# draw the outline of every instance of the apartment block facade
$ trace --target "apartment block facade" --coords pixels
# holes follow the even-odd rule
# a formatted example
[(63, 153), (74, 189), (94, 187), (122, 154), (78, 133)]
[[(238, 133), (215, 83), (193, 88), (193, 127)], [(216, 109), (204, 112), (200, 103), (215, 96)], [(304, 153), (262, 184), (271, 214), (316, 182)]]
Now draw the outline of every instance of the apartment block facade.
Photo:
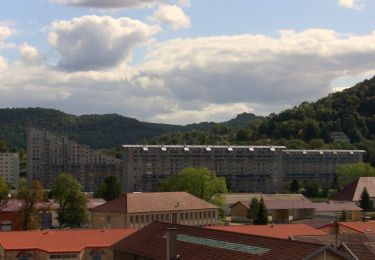
[(91, 148), (87, 145), (80, 144), (65, 137), (56, 135), (46, 131), (30, 128), (27, 133), (28, 175), (29, 181), (36, 180), (40, 180), (45, 188), (51, 188), (54, 180), (58, 174), (63, 172), (71, 175), (77, 179), (84, 191), (94, 191), (103, 181), (107, 176), (116, 176), (122, 182), (122, 160), (105, 154), (103, 152)]
[(127, 192), (142, 191), (154, 191), (160, 181), (174, 175), (187, 167), (206, 167), (214, 171), (219, 176), (225, 177), (232, 192), (259, 192), (268, 193), (283, 192), (288, 184), (294, 179), (301, 180), (319, 180), (327, 183), (331, 183), (335, 175), (338, 165), (361, 162), (366, 151), (360, 150), (289, 150), (284, 146), (230, 146), (168, 145), (163, 146), (155, 145), (123, 145), (123, 153), (125, 184)]
[(0, 175), (3, 179), (3, 180), (14, 188), (18, 188), (19, 182), (20, 162), (18, 153), (0, 153)]

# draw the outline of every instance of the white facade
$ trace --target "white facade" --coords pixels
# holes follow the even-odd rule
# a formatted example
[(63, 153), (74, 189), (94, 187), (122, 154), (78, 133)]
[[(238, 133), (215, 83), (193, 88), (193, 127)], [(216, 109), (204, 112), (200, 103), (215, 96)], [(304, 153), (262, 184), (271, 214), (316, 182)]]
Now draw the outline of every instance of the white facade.
[(14, 188), (18, 188), (19, 182), (19, 157), (18, 153), (0, 153), (0, 175), (4, 180), (4, 181), (10, 185)]

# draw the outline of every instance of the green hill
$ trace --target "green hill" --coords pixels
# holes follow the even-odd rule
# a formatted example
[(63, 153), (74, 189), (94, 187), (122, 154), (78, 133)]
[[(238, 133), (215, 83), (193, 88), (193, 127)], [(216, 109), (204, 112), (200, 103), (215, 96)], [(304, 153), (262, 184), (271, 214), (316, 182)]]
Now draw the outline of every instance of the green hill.
[[(312, 103), (304, 102), (298, 106), (285, 110), (278, 114), (272, 114), (265, 119), (255, 119), (245, 124), (239, 123), (237, 128), (233, 128), (235, 120), (244, 116), (240, 114), (237, 118), (221, 124), (216, 124), (207, 131), (196, 131), (167, 133), (159, 137), (143, 140), (143, 143), (158, 144), (173, 144), (177, 143), (196, 144), (255, 144), (284, 145), (292, 149), (363, 149), (367, 151), (367, 160), (375, 165), (375, 77), (364, 81), (351, 88), (330, 95)], [(350, 143), (335, 142), (330, 136), (330, 132), (343, 132), (351, 139)]]
[[(76, 116), (67, 114), (57, 110), (40, 108), (8, 108), (6, 109), (0, 109), (0, 140), (4, 140), (13, 147), (18, 148), (25, 148), (26, 144), (26, 129), (29, 127), (35, 127), (41, 129), (46, 129), (58, 134), (67, 136), (81, 143), (88, 144), (95, 148), (110, 148), (117, 147), (121, 144), (130, 143), (130, 144), (139, 142), (143, 139), (151, 138), (166, 133), (176, 131), (189, 131), (195, 129), (202, 131), (207, 131), (217, 124), (208, 122), (183, 126), (177, 125), (161, 124), (142, 122), (132, 118), (122, 116), (117, 114), (89, 115)], [(244, 122), (252, 118), (244, 118)]]

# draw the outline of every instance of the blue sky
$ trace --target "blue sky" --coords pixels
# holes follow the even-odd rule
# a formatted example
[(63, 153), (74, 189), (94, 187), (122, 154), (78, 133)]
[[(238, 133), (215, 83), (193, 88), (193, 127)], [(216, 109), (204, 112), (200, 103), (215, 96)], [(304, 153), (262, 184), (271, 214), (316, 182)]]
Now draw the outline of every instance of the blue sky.
[(350, 86), (359, 81), (373, 76), (375, 69), (375, 21), (373, 17), (375, 1), (367, 0), (285, 0), (281, 1), (267, 0), (206, 0), (202, 1), (170, 0), (5, 0), (0, 2), (0, 103), (2, 107), (46, 107), (59, 109), (72, 114), (115, 113), (150, 121), (182, 124), (203, 121), (224, 121), (242, 112), (251, 112), (262, 115), (280, 111), (306, 100), (312, 101), (329, 93)]

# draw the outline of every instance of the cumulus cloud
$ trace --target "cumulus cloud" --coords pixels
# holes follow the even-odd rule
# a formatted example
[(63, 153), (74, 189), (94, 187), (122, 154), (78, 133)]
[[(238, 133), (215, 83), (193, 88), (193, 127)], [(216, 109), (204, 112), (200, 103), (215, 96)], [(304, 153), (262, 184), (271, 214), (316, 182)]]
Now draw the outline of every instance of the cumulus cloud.
[(160, 5), (158, 9), (154, 12), (154, 14), (153, 18), (169, 25), (172, 29), (177, 30), (181, 28), (189, 28), (190, 26), (190, 20), (189, 18), (179, 6), (175, 5)]
[(27, 43), (23, 43), (23, 44), (19, 46), (20, 55), (21, 57), (21, 61), (28, 64), (40, 64), (45, 58), (45, 56), (40, 53), (37, 48), (36, 48), (32, 46)]
[(145, 43), (153, 37), (160, 29), (155, 26), (151, 26), (139, 21), (128, 18), (120, 18), (116, 19), (108, 16), (96, 16), (85, 16), (64, 21), (55, 21), (52, 25), (52, 31), (49, 35), (49, 42), (52, 47), (56, 48), (61, 57), (58, 66), (63, 69), (72, 71), (77, 70), (95, 70), (113, 67), (119, 64), (128, 58), (134, 48)]
[(332, 88), (331, 82), (340, 77), (361, 75), (375, 67), (375, 32), (367, 35), (342, 35), (334, 31), (314, 29), (300, 32), (290, 31), (282, 31), (275, 37), (249, 34), (245, 35), (178, 39), (155, 43), (150, 45), (144, 62), (137, 65), (116, 66), (110, 70), (86, 71), (68, 71), (60, 70), (41, 64), (14, 63), (3, 66), (0, 76), (0, 103), (4, 106), (16, 106), (20, 104), (27, 106), (41, 106), (57, 108), (74, 114), (91, 113), (110, 113), (114, 112), (146, 120), (174, 123), (189, 123), (199, 121), (224, 121), (238, 113), (246, 111), (261, 114), (277, 111), (305, 100), (313, 100), (331, 92)]
[(133, 8), (137, 8), (151, 6), (158, 2), (163, 2), (159, 0), (49, 0), (52, 2), (69, 5), (81, 7), (87, 7), (105, 9), (118, 9), (125, 8), (123, 9)]
[(10, 37), (13, 33), (13, 31), (10, 27), (3, 25), (0, 24), (0, 49), (8, 48), (12, 48), (16, 45), (10, 43), (6, 43), (6, 39)]
[(364, 6), (364, 4), (360, 1), (362, 0), (339, 0), (338, 3), (339, 6), (344, 8), (351, 9), (359, 10), (363, 8)]

